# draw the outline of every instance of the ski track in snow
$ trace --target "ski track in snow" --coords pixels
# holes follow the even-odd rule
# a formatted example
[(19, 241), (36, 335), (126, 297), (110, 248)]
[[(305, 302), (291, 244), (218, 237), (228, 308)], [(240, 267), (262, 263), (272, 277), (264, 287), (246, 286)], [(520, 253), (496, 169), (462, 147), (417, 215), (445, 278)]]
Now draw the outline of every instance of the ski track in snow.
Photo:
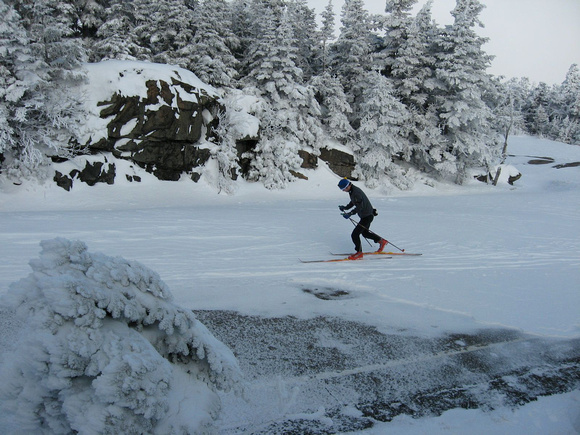
[[(289, 304), (288, 297), (305, 277), (322, 280), (339, 279), (345, 289), (355, 289), (363, 283), (362, 293), (371, 293), (380, 299), (464, 314), (481, 322), (521, 328), (532, 333), (573, 335), (578, 331), (560, 331), (560, 324), (537, 328), (535, 318), (518, 324), (503, 315), (510, 310), (479, 310), (472, 302), (473, 295), (486, 294), (483, 303), (504, 304), (508, 299), (523, 300), (530, 296), (530, 287), (545, 285), (556, 299), (559, 293), (567, 297), (579, 281), (580, 245), (578, 234), (579, 216), (571, 213), (553, 213), (554, 206), (539, 207), (517, 192), (508, 197), (510, 193), (434, 198), (403, 198), (374, 200), (380, 214), (371, 228), (410, 252), (421, 252), (421, 257), (397, 257), (380, 262), (369, 261), (322, 264), (300, 264), (298, 259), (332, 258), (330, 251), (348, 252), (352, 249), (350, 239), (352, 225), (339, 217), (334, 200), (249, 203), (245, 205), (134, 211), (94, 211), (31, 213), (0, 213), (0, 254), (4, 260), (0, 266), (0, 287), (6, 289), (10, 283), (29, 274), (28, 261), (38, 255), (40, 241), (58, 236), (85, 241), (89, 249), (140, 261), (160, 274), (180, 302), (195, 309), (238, 309), (247, 313), (262, 311), (243, 302), (244, 295), (258, 295)], [(577, 199), (575, 194), (551, 200), (555, 203)], [(512, 202), (514, 209), (502, 213), (504, 201)], [(306, 314), (300, 297), (295, 309)], [(230, 295), (229, 288), (239, 288), (240, 295)], [(554, 227), (554, 216), (558, 216), (558, 227)]]

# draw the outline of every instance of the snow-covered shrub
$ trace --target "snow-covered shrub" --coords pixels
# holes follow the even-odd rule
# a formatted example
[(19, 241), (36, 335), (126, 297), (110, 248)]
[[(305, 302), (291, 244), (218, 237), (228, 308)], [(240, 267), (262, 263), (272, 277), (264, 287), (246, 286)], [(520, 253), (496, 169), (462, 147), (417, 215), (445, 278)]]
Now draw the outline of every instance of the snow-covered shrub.
[(236, 359), (228, 348), (214, 337), (195, 317), (192, 312), (174, 305), (169, 289), (156, 273), (135, 261), (88, 252), (85, 243), (58, 238), (42, 242), (41, 258), (30, 261), (33, 273), (12, 285), (5, 302), (14, 307), (28, 327), (14, 353), (3, 363), (0, 387), (0, 412), (12, 412), (18, 417), (20, 429), (28, 433), (121, 433), (126, 434), (165, 433), (204, 433), (210, 431), (221, 405), (214, 389), (239, 390), (240, 372)]

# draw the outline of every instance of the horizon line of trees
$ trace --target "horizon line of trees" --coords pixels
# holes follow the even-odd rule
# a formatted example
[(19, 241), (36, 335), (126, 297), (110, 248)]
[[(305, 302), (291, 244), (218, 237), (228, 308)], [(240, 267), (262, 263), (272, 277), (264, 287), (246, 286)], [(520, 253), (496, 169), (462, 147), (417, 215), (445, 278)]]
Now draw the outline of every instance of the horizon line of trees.
[[(240, 92), (260, 98), (255, 115), (260, 121), (260, 139), (255, 149), (247, 155), (251, 160), (250, 179), (259, 180), (270, 188), (284, 187), (302, 163), (297, 152), (305, 147), (317, 154), (328, 136), (352, 149), (357, 163), (356, 176), (372, 187), (387, 183), (406, 188), (405, 168), (412, 167), (435, 176), (464, 181), (470, 168), (481, 167), (489, 170), (505, 156), (508, 134), (518, 131), (580, 145), (580, 70), (572, 64), (562, 85), (533, 84), (526, 78), (506, 80), (486, 73), (492, 58), (482, 48), (486, 40), (474, 32), (484, 5), (478, 0), (458, 0), (452, 12), (454, 23), (440, 28), (431, 18), (431, 0), (414, 16), (411, 12), (417, 0), (385, 0), (385, 14), (372, 15), (366, 11), (362, 0), (345, 0), (341, 11), (341, 26), (335, 38), (335, 17), (331, 0), (321, 15), (321, 26), (304, 0), (0, 0), (0, 13), (5, 21), (0, 27), (0, 171), (16, 177), (40, 173), (49, 156), (69, 157), (87, 151), (75, 134), (83, 120), (81, 96), (74, 94), (74, 86), (83, 81), (82, 64), (110, 59), (131, 59), (178, 65), (192, 71), (205, 82), (221, 89), (224, 95)], [(237, 168), (234, 137), (221, 127), (217, 155), (223, 178)], [(228, 126), (227, 113), (219, 117)]]

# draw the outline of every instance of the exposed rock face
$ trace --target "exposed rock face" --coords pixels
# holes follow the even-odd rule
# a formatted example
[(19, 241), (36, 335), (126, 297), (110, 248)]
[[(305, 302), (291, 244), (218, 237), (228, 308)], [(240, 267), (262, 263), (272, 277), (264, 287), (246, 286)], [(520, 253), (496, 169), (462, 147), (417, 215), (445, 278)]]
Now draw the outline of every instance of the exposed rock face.
[(354, 156), (345, 152), (335, 149), (321, 149), (320, 158), (328, 163), (330, 169), (335, 173), (341, 177), (351, 178), (355, 165)]
[[(299, 155), (302, 159), (303, 162), (301, 167), (307, 169), (314, 169), (318, 167), (318, 160), (319, 158), (327, 163), (329, 167), (333, 172), (342, 177), (352, 178), (352, 173), (355, 168), (355, 163), (353, 155), (347, 153), (336, 149), (330, 149), (324, 148), (320, 150), (320, 156), (318, 157), (310, 153), (303, 150), (299, 150)], [(301, 173), (298, 178), (304, 177)]]

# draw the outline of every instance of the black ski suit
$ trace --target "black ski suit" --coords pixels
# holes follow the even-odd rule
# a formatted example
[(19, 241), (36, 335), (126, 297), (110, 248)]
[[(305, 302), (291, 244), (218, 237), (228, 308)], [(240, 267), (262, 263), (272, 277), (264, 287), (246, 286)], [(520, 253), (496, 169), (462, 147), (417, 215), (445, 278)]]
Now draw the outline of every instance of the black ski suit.
[(356, 252), (361, 252), (362, 250), (360, 235), (377, 243), (381, 242), (381, 237), (369, 231), (368, 230), (374, 218), (374, 209), (365, 193), (359, 188), (352, 184), (349, 191), (350, 201), (345, 207), (345, 211), (353, 207), (360, 220), (358, 225), (356, 226), (351, 235), (352, 240), (355, 246)]

